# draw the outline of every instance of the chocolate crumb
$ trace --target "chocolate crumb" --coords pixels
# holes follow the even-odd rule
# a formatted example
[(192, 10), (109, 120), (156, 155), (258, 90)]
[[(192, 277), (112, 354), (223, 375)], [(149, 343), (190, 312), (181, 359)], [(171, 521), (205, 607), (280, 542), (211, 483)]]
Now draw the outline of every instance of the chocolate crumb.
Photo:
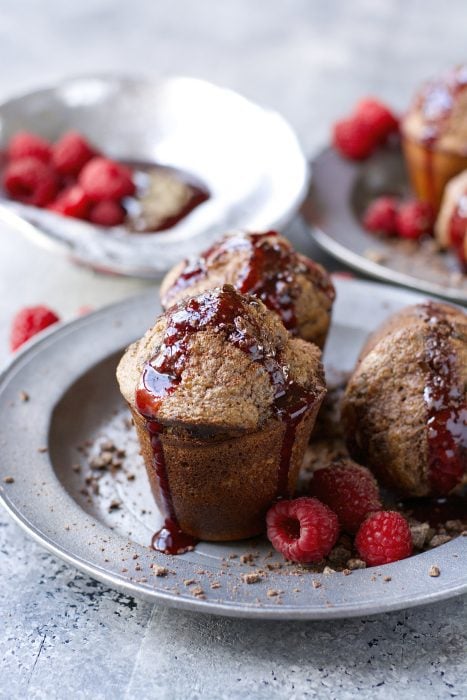
[(20, 391), (19, 397), (22, 402), (27, 402), (31, 399), (30, 398), (29, 394), (25, 391)]
[(261, 581), (261, 576), (258, 572), (254, 572), (252, 573), (248, 573), (244, 574), (243, 573), (241, 577), (244, 583), (249, 584), (253, 584)]
[(430, 548), (432, 548), (440, 546), (450, 541), (451, 541), (452, 537), (450, 535), (444, 534), (439, 534), (432, 537), (432, 538), (429, 543)]
[(217, 589), (221, 587), (221, 586), (220, 582), (216, 581), (212, 582), (210, 585), (211, 590), (212, 589)]
[(275, 597), (280, 595), (280, 594), (284, 592), (276, 589), (268, 589), (267, 594), (268, 597)]
[(37, 452), (42, 453), (44, 453), (48, 452), (48, 448), (46, 447), (39, 447), (38, 449), (37, 447)]
[(254, 558), (252, 554), (250, 553), (246, 553), (248, 554), (242, 554), (240, 557), (240, 563), (243, 564), (253, 563), (254, 562)]
[(6, 476), (3, 478), (3, 482), (6, 484), (10, 484), (14, 483), (15, 480), (14, 479), (12, 476)]
[(281, 569), (283, 568), (283, 564), (280, 562), (274, 562), (272, 563), (267, 563), (266, 566), (267, 569), (272, 571)]
[(321, 582), (317, 580), (313, 580), (312, 583), (313, 588), (317, 589), (321, 587), (322, 586)]
[(435, 565), (432, 565), (429, 570), (429, 572), (428, 572), (430, 577), (439, 577), (441, 572), (440, 571), (439, 567)]
[(356, 558), (352, 558), (347, 561), (347, 568), (351, 570), (362, 569), (366, 568), (366, 564), (363, 560)]
[(390, 582), (392, 579), (392, 577), (390, 576), (384, 576), (383, 579), (384, 582)]
[(196, 583), (196, 580), (194, 579), (185, 579), (183, 582), (184, 585), (186, 586), (190, 586)]
[(351, 575), (352, 571), (351, 570), (346, 568), (345, 570), (344, 568), (342, 572), (344, 576), (346, 576)]
[(325, 566), (323, 570), (323, 574), (325, 575), (329, 575), (334, 573), (336, 572), (335, 569), (332, 568), (328, 566)]
[(160, 577), (164, 577), (168, 574), (168, 570), (167, 567), (161, 566), (157, 564), (153, 564), (152, 567), (153, 572), (155, 576)]
[(198, 598), (205, 598), (205, 595), (203, 589), (199, 586), (194, 587), (196, 588), (191, 589), (191, 591), (190, 591), (192, 595)]
[(430, 525), (426, 522), (422, 523), (418, 523), (418, 522), (410, 525), (410, 529), (412, 537), (413, 545), (416, 549), (422, 549), (426, 542), (430, 532)]
[(121, 501), (117, 499), (113, 499), (110, 503), (108, 509), (109, 512), (111, 512), (120, 508), (122, 504), (122, 502)]
[(130, 473), (126, 475), (127, 480), (130, 481), (134, 481), (136, 477), (135, 476), (134, 474)]
[(81, 470), (81, 465), (78, 463), (72, 465), (72, 470), (77, 473), (79, 473)]

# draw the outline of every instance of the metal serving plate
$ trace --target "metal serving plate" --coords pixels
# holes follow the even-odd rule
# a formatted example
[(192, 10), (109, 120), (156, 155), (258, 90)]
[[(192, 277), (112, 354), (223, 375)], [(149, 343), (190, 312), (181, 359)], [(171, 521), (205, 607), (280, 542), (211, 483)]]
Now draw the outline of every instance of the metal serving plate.
[[(443, 599), (467, 591), (467, 538), (460, 537), (434, 550), (394, 564), (355, 571), (350, 575), (297, 573), (290, 567), (269, 571), (265, 579), (249, 585), (241, 576), (281, 559), (263, 538), (227, 544), (200, 543), (195, 550), (178, 557), (166, 556), (148, 548), (151, 536), (160, 523), (160, 515), (155, 509), (134, 433), (124, 427), (127, 412), (115, 383), (115, 368), (123, 348), (150, 327), (159, 311), (157, 289), (86, 316), (48, 333), (19, 353), (0, 379), (0, 414), (2, 418), (0, 461), (0, 499), (17, 522), (38, 542), (59, 557), (97, 579), (126, 593), (171, 606), (224, 615), (264, 618), (301, 619), (342, 618), (399, 609)], [(337, 280), (337, 298), (334, 321), (324, 358), (328, 368), (349, 371), (368, 333), (388, 314), (421, 298), (416, 294), (371, 283)], [(77, 448), (96, 441), (109, 438), (127, 451), (126, 466), (134, 480), (123, 469), (101, 478), (99, 495), (88, 498), (83, 492), (86, 460)], [(151, 567), (155, 563), (168, 568), (167, 576), (155, 576)], [(442, 574), (437, 579), (427, 575), (432, 564), (439, 565)], [(242, 562), (241, 554), (256, 554), (254, 567)], [(81, 462), (83, 469), (78, 473), (72, 466)], [(13, 477), (13, 483), (4, 483), (5, 477)], [(314, 589), (313, 580), (322, 584)], [(24, 402), (24, 390), (30, 398)], [(271, 591), (282, 592), (271, 597)]]
[(453, 254), (437, 252), (432, 240), (427, 241), (421, 246), (417, 243), (374, 236), (364, 230), (360, 223), (361, 217), (367, 205), (374, 197), (383, 194), (408, 195), (410, 190), (401, 150), (397, 147), (388, 147), (380, 150), (364, 162), (358, 163), (345, 160), (332, 148), (325, 148), (312, 163), (311, 187), (302, 209), (303, 215), (316, 242), (332, 255), (346, 264), (367, 275), (464, 304), (467, 304), (467, 275), (462, 275), (457, 261)]
[(306, 193), (308, 182), (308, 167), (294, 132), (280, 115), (257, 105), (234, 92), (195, 78), (175, 77), (151, 81), (124, 77), (90, 76), (65, 80), (57, 85), (16, 97), (0, 105), (0, 148), (4, 147), (9, 137), (20, 129), (30, 130), (52, 140), (68, 129), (78, 129), (107, 156), (126, 161), (154, 162), (175, 167), (193, 175), (207, 186), (211, 197), (168, 231), (149, 234), (135, 234), (122, 227), (106, 230), (88, 223), (0, 198), (0, 219), (39, 242), (57, 245), (76, 261), (102, 271), (149, 278), (158, 277), (180, 259), (181, 249), (186, 256), (195, 254), (223, 231), (232, 228), (259, 230), (284, 226), (296, 212)]

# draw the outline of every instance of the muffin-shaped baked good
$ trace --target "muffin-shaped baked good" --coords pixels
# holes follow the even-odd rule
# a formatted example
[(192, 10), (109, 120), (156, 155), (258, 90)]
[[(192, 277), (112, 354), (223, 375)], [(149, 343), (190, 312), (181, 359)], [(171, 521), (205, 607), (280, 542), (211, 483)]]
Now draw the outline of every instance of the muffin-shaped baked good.
[(456, 253), (463, 267), (467, 266), (467, 169), (460, 174), (451, 180), (450, 180), (445, 189), (439, 214), (436, 222), (435, 229), (436, 238), (442, 248), (452, 248)]
[(454, 68), (439, 79), (433, 80), (425, 84), (415, 98), (401, 125), (403, 148), (412, 184), (419, 198), (431, 203), (436, 212), (439, 208), (445, 184), (455, 175), (467, 168), (467, 65)]
[(167, 551), (179, 551), (185, 545), (172, 547), (168, 541), (182, 533), (206, 540), (233, 540), (255, 535), (263, 530), (266, 510), (275, 499), (293, 493), (306, 446), (320, 405), (325, 393), (325, 384), (319, 349), (314, 345), (290, 336), (276, 314), (270, 312), (260, 300), (237, 292), (231, 285), (224, 286), (178, 302), (161, 316), (143, 338), (128, 348), (119, 365), (117, 375), (121, 390), (132, 412), (152, 488), (158, 505), (167, 518), (164, 534), (156, 538), (155, 547)]
[(342, 414), (349, 450), (355, 459), (371, 468), (384, 484), (405, 496), (445, 495), (461, 482), (467, 467), (467, 316), (462, 310), (438, 302), (428, 302), (409, 307), (394, 315), (370, 337), (361, 354), (348, 384), (343, 402)]
[(161, 300), (164, 308), (185, 297), (225, 284), (233, 284), (240, 292), (251, 294), (261, 299), (268, 308), (278, 314), (287, 329), (293, 334), (323, 347), (329, 327), (335, 291), (328, 274), (319, 264), (296, 252), (287, 240), (274, 231), (262, 233), (236, 232), (225, 236), (194, 260), (181, 262), (168, 273), (161, 286)]

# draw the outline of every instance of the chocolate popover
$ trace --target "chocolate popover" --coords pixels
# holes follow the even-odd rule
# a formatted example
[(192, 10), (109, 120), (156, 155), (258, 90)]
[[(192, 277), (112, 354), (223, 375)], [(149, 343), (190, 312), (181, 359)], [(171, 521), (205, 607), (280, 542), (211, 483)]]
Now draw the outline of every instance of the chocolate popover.
[(459, 65), (441, 76), (424, 84), (417, 93), (410, 108), (401, 123), (402, 143), (405, 157), (413, 187), (419, 199), (430, 202), (436, 212), (440, 204), (444, 188), (448, 181), (467, 167), (467, 65)]
[(291, 337), (278, 317), (257, 298), (239, 293), (232, 285), (225, 286), (186, 298), (169, 308), (143, 337), (128, 348), (118, 366), (117, 376), (123, 396), (130, 406), (155, 499), (167, 518), (163, 538), (156, 539), (154, 546), (165, 551), (183, 551), (184, 543), (174, 549), (167, 538), (179, 533), (207, 540), (234, 540), (258, 534), (264, 529), (265, 512), (275, 499), (293, 494), (304, 453), (319, 407), (326, 391), (319, 349), (313, 344)]
[(382, 482), (403, 496), (446, 495), (462, 481), (467, 469), (467, 317), (463, 311), (446, 304), (430, 301), (404, 309), (389, 318), (370, 338), (364, 347), (348, 384), (343, 402), (342, 414), (349, 450), (356, 460), (370, 467)]
[(261, 299), (268, 308), (279, 315), (284, 325), (292, 333), (323, 348), (330, 322), (335, 291), (328, 274), (319, 264), (296, 252), (290, 243), (276, 232), (271, 231), (263, 233), (234, 232), (225, 236), (194, 260), (186, 260), (175, 266), (166, 276), (161, 285), (161, 301), (164, 309), (183, 298), (225, 284), (231, 284), (241, 292), (251, 294)]

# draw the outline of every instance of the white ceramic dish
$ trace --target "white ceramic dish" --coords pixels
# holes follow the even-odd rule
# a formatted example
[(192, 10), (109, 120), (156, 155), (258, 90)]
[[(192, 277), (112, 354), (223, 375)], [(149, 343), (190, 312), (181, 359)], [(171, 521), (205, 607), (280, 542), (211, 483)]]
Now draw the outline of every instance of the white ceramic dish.
[(79, 130), (106, 155), (120, 160), (151, 162), (173, 166), (193, 175), (206, 185), (211, 197), (168, 231), (149, 234), (135, 234), (122, 227), (107, 230), (45, 210), (19, 204), (2, 197), (0, 201), (0, 219), (31, 236), (33, 240), (59, 245), (72, 259), (101, 271), (151, 278), (159, 276), (184, 255), (195, 254), (226, 229), (241, 228), (260, 230), (284, 226), (297, 211), (306, 193), (308, 178), (308, 167), (294, 132), (279, 114), (261, 107), (230, 90), (194, 78), (174, 77), (153, 81), (121, 77), (90, 76), (65, 80), (59, 84), (14, 98), (0, 105), (0, 148), (17, 130), (28, 129), (53, 140), (70, 128)]

